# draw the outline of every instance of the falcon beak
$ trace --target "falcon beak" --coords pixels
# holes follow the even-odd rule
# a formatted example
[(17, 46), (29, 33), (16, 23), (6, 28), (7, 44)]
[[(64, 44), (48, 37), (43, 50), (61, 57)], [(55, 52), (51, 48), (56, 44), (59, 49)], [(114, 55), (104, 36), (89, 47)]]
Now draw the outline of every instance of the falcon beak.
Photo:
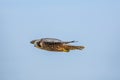
[(29, 42), (32, 44), (34, 44), (36, 40), (33, 40)]

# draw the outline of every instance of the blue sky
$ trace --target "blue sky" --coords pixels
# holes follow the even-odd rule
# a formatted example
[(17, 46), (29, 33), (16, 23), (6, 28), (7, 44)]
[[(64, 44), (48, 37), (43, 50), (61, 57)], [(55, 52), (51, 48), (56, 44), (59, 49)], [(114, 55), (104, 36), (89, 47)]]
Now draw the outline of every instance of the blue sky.
[[(36, 0), (32, 1), (24, 0), (5, 0), (0, 2), (0, 37), (1, 35), (0, 42), (1, 46), (0, 47), (0, 80), (120, 80), (120, 53), (119, 49), (120, 49), (119, 45), (120, 37), (119, 38), (120, 32), (120, 10), (119, 0), (90, 0), (92, 1), (87, 0), (83, 1), (77, 0), (72, 1), (66, 0), (57, 1), (55, 0), (42, 0), (38, 1)], [(34, 46), (30, 44), (30, 40), (46, 37), (57, 38), (63, 40), (75, 40), (80, 41), (74, 44), (77, 45), (83, 45), (87, 48), (81, 51), (72, 51), (68, 53), (64, 53), (50, 52), (34, 48)]]

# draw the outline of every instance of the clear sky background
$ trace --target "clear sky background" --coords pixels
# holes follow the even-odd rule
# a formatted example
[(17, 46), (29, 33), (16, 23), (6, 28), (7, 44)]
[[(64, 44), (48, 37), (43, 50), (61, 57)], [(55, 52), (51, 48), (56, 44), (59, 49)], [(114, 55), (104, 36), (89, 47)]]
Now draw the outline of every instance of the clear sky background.
[[(0, 80), (120, 80), (120, 0), (83, 0), (85, 1), (77, 0), (33, 0), (1, 0), (0, 3), (0, 60)], [(72, 51), (68, 53), (49, 52), (35, 48), (30, 42), (31, 40), (35, 39), (44, 38), (42, 37), (57, 38), (63, 40), (75, 40), (80, 41), (74, 44), (77, 45), (83, 45), (87, 47), (81, 51)]]

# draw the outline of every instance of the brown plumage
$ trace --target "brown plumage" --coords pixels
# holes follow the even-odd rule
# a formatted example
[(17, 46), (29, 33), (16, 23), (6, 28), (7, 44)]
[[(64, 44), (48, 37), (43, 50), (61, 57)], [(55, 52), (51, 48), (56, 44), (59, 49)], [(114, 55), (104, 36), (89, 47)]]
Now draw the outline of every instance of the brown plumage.
[(42, 49), (50, 51), (64, 52), (69, 52), (71, 50), (80, 50), (84, 49), (84, 46), (79, 46), (69, 45), (69, 43), (73, 43), (77, 41), (67, 41), (69, 42), (65, 41), (62, 41), (58, 39), (52, 38), (41, 38), (43, 39), (32, 40), (31, 43), (35, 45), (34, 46), (40, 49)]

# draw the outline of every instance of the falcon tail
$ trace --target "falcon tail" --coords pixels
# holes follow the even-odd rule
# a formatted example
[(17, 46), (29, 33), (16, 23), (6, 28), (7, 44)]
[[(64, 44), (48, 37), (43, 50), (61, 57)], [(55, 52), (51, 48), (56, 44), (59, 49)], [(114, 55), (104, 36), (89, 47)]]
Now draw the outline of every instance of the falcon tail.
[(71, 50), (76, 50), (74, 49), (78, 50), (81, 50), (85, 48), (84, 46), (76, 46), (70, 45), (66, 45), (65, 48)]

